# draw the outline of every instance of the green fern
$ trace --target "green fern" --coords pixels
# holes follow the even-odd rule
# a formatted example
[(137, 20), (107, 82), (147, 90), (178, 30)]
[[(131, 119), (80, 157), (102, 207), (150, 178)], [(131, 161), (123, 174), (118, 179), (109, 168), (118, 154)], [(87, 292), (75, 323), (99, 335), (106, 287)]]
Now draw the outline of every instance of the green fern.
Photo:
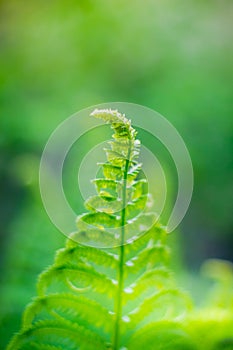
[(105, 150), (107, 157), (107, 162), (100, 164), (102, 170), (100, 178), (93, 180), (98, 194), (88, 199), (85, 204), (88, 212), (78, 217), (77, 222), (78, 230), (67, 240), (66, 247), (57, 252), (54, 264), (41, 274), (38, 281), (38, 295), (26, 308), (23, 318), (21, 331), (16, 334), (8, 346), (7, 350), (48, 350), (135, 349), (190, 349), (194, 348), (180, 322), (187, 310), (191, 307), (189, 298), (177, 288), (167, 265), (169, 253), (166, 244), (166, 230), (156, 220), (155, 214), (149, 212), (151, 199), (147, 191), (147, 182), (143, 175), (138, 158), (141, 143), (136, 138), (137, 134), (126, 117), (117, 111), (109, 110), (95, 110), (91, 115), (110, 124), (114, 131), (113, 138), (110, 142), (110, 148)]

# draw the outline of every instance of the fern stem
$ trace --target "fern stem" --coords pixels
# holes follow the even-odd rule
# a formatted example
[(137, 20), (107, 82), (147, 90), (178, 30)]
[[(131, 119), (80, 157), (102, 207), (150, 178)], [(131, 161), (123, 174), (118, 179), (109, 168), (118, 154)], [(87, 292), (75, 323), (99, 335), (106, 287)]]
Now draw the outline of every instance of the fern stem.
[(129, 145), (128, 153), (125, 165), (123, 181), (122, 196), (122, 200), (121, 223), (121, 237), (120, 254), (120, 258), (118, 276), (118, 287), (116, 305), (116, 315), (115, 332), (114, 337), (113, 348), (114, 350), (118, 350), (119, 346), (120, 334), (120, 327), (122, 312), (122, 293), (124, 285), (124, 247), (125, 225), (125, 212), (126, 200), (127, 178), (129, 166), (129, 162), (131, 151), (131, 141)]

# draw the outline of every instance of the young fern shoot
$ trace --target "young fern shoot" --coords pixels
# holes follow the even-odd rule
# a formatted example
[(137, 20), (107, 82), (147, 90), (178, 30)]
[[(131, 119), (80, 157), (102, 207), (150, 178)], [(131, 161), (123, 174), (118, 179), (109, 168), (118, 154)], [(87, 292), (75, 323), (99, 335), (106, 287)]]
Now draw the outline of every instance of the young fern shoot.
[[(129, 205), (128, 190), (129, 186), (134, 182), (134, 186), (137, 182), (135, 180), (140, 169), (140, 164), (137, 163), (137, 159), (139, 152), (140, 141), (136, 139), (136, 131), (131, 127), (131, 122), (117, 111), (107, 110), (95, 110), (91, 115), (97, 118), (100, 118), (107, 122), (112, 124), (112, 128), (115, 132), (113, 136), (114, 140), (111, 144), (111, 150), (106, 150), (109, 162), (104, 164), (108, 166), (108, 170), (112, 169), (116, 170), (117, 166), (120, 180), (120, 191), (118, 191), (119, 197), (112, 199), (117, 200), (121, 207), (119, 219), (121, 224), (119, 261), (118, 280), (118, 288), (116, 297), (115, 312), (115, 328), (113, 342), (113, 349), (118, 349), (119, 345), (120, 327), (122, 312), (122, 295), (124, 283), (124, 264), (125, 226), (127, 222), (127, 215), (126, 206)], [(135, 204), (132, 199), (130, 203), (131, 207)], [(115, 177), (109, 180), (117, 181)]]
[(74, 350), (81, 349), (85, 350), (108, 349), (116, 350), (125, 349), (163, 349), (163, 341), (172, 346), (165, 349), (173, 349), (174, 339), (180, 348), (190, 349), (185, 332), (179, 331), (179, 321), (190, 306), (189, 298), (177, 288), (167, 267), (168, 250), (166, 246), (166, 231), (156, 220), (155, 213), (150, 212), (151, 199), (148, 193), (147, 186), (138, 158), (140, 147), (140, 141), (136, 139), (137, 133), (127, 118), (116, 110), (93, 110), (91, 116), (110, 124), (114, 131), (113, 138), (109, 143), (111, 148), (105, 149), (108, 161), (100, 164), (102, 171), (101, 176), (93, 181), (96, 187), (97, 195), (91, 197), (84, 203), (88, 212), (77, 217), (77, 232), (73, 233), (67, 241), (65, 248), (58, 250), (54, 264), (46, 269), (38, 278), (38, 295), (25, 310), (21, 330), (13, 338), (6, 350)]

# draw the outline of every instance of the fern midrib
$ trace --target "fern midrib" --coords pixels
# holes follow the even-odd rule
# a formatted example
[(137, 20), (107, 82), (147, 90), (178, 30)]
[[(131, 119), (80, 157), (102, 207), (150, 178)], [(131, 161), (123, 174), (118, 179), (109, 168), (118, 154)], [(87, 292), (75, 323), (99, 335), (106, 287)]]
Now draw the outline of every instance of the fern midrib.
[(116, 304), (116, 315), (115, 332), (114, 337), (113, 348), (114, 350), (118, 350), (119, 345), (120, 325), (122, 313), (122, 293), (124, 281), (124, 245), (125, 227), (126, 197), (127, 179), (129, 166), (129, 162), (131, 151), (131, 141), (130, 139), (129, 146), (127, 157), (125, 165), (123, 181), (122, 196), (122, 200), (121, 223), (121, 234), (120, 257), (119, 265), (118, 280), (118, 288)]

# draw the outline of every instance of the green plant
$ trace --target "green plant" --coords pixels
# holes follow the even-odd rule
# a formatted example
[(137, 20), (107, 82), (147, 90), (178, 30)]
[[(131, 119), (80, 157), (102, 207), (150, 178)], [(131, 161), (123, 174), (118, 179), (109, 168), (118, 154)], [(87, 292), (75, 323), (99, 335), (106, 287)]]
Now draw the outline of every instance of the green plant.
[(150, 211), (151, 200), (138, 158), (141, 143), (136, 138), (136, 133), (128, 119), (117, 111), (109, 110), (95, 110), (91, 116), (103, 119), (106, 123), (110, 123), (114, 131), (113, 140), (110, 141), (110, 148), (105, 150), (107, 155), (107, 162), (102, 163), (99, 178), (94, 180), (98, 194), (88, 199), (85, 204), (88, 212), (78, 217), (77, 222), (78, 231), (72, 234), (64, 248), (57, 251), (54, 264), (43, 272), (38, 278), (38, 296), (29, 304), (24, 313), (21, 331), (14, 336), (7, 349), (12, 350), (39, 350), (113, 349), (165, 349), (169, 350), (184, 349), (202, 349), (200, 342), (193, 329), (199, 332), (198, 324), (204, 325), (204, 329), (209, 329), (210, 323), (198, 323), (195, 318), (188, 318), (187, 311), (191, 312), (192, 306), (189, 297), (177, 287), (172, 275), (168, 268), (169, 251), (166, 245), (166, 231)]

